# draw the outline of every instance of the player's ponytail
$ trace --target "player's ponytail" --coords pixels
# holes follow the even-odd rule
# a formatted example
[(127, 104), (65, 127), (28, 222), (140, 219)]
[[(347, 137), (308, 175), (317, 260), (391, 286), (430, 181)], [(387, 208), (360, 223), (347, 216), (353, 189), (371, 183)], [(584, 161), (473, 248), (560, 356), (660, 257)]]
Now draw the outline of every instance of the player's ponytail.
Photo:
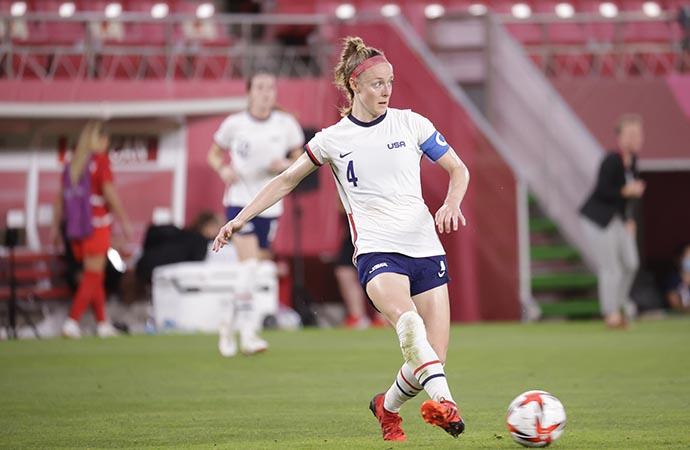
[(367, 59), (379, 55), (383, 56), (383, 52), (373, 47), (368, 47), (360, 37), (355, 37), (349, 36), (343, 39), (343, 44), (340, 59), (334, 70), (335, 80), (335, 85), (347, 96), (347, 105), (340, 108), (341, 115), (345, 116), (351, 113), (354, 94), (350, 84), (350, 79), (355, 68)]
[(74, 152), (70, 161), (70, 177), (73, 184), (76, 184), (81, 177), (84, 170), (91, 156), (91, 153), (96, 150), (96, 139), (103, 134), (103, 122), (96, 120), (89, 120), (81, 131)]

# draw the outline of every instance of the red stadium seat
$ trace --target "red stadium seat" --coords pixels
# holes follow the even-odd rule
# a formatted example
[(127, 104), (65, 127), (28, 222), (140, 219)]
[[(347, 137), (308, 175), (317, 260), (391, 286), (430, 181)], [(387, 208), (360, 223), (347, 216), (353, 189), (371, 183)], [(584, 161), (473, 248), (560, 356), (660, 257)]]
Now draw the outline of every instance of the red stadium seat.
[(547, 25), (547, 37), (548, 43), (555, 44), (585, 44), (588, 39), (586, 25), (581, 23), (569, 22), (554, 22)]
[(509, 31), (514, 38), (523, 44), (539, 44), (545, 42), (546, 38), (546, 27), (539, 24), (529, 23), (511, 23), (506, 25), (507, 30)]
[(626, 23), (623, 29), (623, 34), (622, 38), (624, 42), (641, 42), (664, 43), (671, 43), (675, 41), (672, 24), (659, 21), (650, 21), (648, 22), (632, 22)]
[(176, 24), (174, 34), (176, 42), (182, 42), (188, 44), (193, 44), (202, 46), (221, 47), (226, 47), (232, 45), (232, 40), (225, 27), (219, 24), (212, 19), (199, 20), (199, 19), (185, 21), (180, 24)]
[(500, 0), (489, 2), (487, 5), (491, 12), (498, 14), (510, 14), (512, 7), (516, 2), (510, 1)]

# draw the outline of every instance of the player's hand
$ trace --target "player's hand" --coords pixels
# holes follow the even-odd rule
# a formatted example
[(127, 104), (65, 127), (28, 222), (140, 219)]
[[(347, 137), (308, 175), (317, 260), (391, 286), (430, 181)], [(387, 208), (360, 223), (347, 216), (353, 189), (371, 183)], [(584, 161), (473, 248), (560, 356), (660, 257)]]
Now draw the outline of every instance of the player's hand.
[(230, 185), (237, 181), (238, 177), (235, 171), (230, 164), (221, 167), (218, 171), (219, 176), (226, 185)]
[(274, 174), (278, 174), (282, 172), (288, 168), (291, 164), (290, 160), (286, 158), (277, 158), (279, 159), (272, 160), (270, 164), (268, 169), (270, 173)]
[(435, 214), (435, 223), (440, 234), (453, 232), (459, 230), (459, 224), (466, 225), (466, 220), (459, 207), (452, 207), (447, 204), (443, 204)]
[(636, 236), (637, 227), (636, 222), (634, 219), (628, 219), (625, 223), (625, 225), (626, 229), (631, 236)]
[(243, 224), (235, 220), (231, 220), (224, 225), (219, 231), (213, 242), (212, 249), (214, 252), (218, 252), (222, 248), (229, 243), (231, 238), (234, 233), (242, 228)]
[(643, 194), (646, 188), (646, 183), (642, 180), (636, 180), (626, 183), (623, 188), (622, 191), (623, 196), (629, 198), (640, 198)]
[(133, 235), (133, 231), (131, 223), (127, 220), (123, 220), (121, 224), (122, 232), (124, 237), (126, 241), (131, 241)]

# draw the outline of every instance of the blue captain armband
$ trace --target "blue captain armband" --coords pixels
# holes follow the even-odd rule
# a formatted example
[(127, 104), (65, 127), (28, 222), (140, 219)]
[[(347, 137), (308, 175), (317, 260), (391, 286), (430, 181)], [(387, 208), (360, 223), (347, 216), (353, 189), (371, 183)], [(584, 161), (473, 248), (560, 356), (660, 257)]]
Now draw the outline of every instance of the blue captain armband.
[(424, 142), (420, 146), (421, 149), (426, 156), (430, 159), (435, 162), (445, 154), (448, 150), (450, 148), (444, 137), (438, 131), (434, 131), (434, 133)]

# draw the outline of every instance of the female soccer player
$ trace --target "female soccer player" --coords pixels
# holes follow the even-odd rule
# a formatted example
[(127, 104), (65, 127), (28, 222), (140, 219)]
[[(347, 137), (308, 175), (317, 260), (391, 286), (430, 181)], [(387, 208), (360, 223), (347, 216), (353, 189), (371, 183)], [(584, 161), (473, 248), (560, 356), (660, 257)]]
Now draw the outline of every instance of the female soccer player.
[[(120, 222), (126, 238), (131, 237), (131, 226), (115, 189), (108, 155), (109, 137), (104, 131), (102, 122), (93, 120), (87, 123), (81, 132), (72, 158), (66, 166), (60, 191), (54, 204), (53, 224), (51, 231), (54, 241), (62, 235), (59, 231), (63, 219), (67, 225), (67, 233), (73, 254), (77, 260), (83, 262), (84, 270), (67, 319), (63, 325), (62, 332), (63, 336), (71, 338), (81, 338), (79, 323), (81, 317), (91, 303), (97, 320), (97, 336), (102, 337), (116, 336), (118, 331), (106, 320), (104, 276), (107, 252), (110, 246), (111, 236), (112, 211)], [(81, 218), (88, 220), (87, 229), (77, 236), (70, 236), (71, 224), (81, 222)], [(82, 196), (86, 204), (74, 208), (74, 200), (81, 188), (85, 191)]]
[(447, 264), (444, 252), (434, 228), (434, 221), (421, 196), (420, 159), (424, 155), (444, 168), (451, 178), (446, 199), (434, 217), (439, 233), (455, 231), (466, 222), (459, 207), (469, 183), (469, 173), (464, 164), (429, 120), (409, 110), (388, 108), (393, 86), (393, 68), (380, 50), (366, 46), (359, 37), (347, 37), (344, 42), (339, 64), (335, 68), (335, 82), (348, 96), (349, 104), (339, 122), (319, 132), (306, 146), (306, 153), (287, 169), (268, 183), (240, 213), (221, 228), (214, 242), (214, 250), (220, 249), (251, 219), (286, 195), (308, 174), (326, 162), (331, 166), (343, 205), (348, 214), (360, 280), (374, 304), (396, 329), (405, 362), (387, 392), (374, 396), (369, 407), (378, 420), (385, 440), (405, 441), (398, 412), (404, 402), (424, 389), (432, 399), (422, 403), (421, 412), (425, 422), (439, 426), (456, 438), (465, 428), (446, 381), (443, 367), (449, 340), (449, 308)]
[[(208, 163), (215, 170), (227, 186), (223, 201), (228, 221), (234, 218), (271, 178), (286, 169), (302, 152), (304, 137), (302, 129), (293, 116), (276, 108), (276, 77), (266, 72), (257, 72), (248, 80), (248, 110), (227, 117), (214, 135), (214, 141), (208, 153)], [(264, 209), (243, 222), (243, 226), (231, 239), (240, 260), (239, 291), (234, 300), (229, 302), (222, 318), (219, 333), (219, 352), (229, 358), (237, 353), (236, 333), (239, 333), (239, 350), (245, 354), (251, 354), (267, 350), (268, 344), (258, 336), (260, 325), (253, 303), (254, 276), (259, 258), (270, 258), (270, 246), (275, 234), (278, 219), (283, 210), (281, 202), (273, 202), (272, 206)], [(230, 155), (230, 163), (225, 163), (225, 153)]]

